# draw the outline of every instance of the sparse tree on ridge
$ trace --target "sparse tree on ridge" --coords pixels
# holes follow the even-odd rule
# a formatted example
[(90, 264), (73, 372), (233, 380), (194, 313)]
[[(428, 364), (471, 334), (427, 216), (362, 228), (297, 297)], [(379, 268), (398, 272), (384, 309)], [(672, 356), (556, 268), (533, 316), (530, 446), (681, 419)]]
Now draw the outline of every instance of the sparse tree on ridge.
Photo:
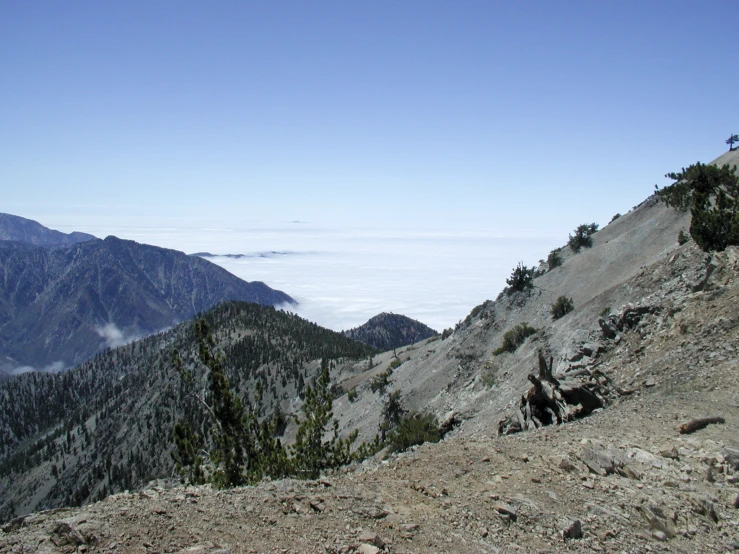
[(727, 165), (720, 167), (714, 165), (697, 163), (678, 173), (670, 173), (665, 176), (672, 179), (675, 183), (658, 191), (659, 197), (670, 207), (680, 210), (690, 209), (692, 215), (690, 229), (690, 236), (703, 251), (723, 251), (727, 246), (739, 244), (739, 176), (736, 172), (736, 167)]
[(728, 151), (733, 151), (733, 145), (735, 142), (739, 142), (739, 135), (735, 134), (732, 134), (725, 142), (730, 145), (730, 150)]

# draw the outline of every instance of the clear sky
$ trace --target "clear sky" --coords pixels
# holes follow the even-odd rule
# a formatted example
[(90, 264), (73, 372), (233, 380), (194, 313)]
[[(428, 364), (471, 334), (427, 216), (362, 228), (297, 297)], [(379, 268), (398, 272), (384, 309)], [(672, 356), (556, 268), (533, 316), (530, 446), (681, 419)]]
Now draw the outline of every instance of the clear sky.
[(35, 219), (46, 225), (115, 221), (127, 223), (276, 221), (422, 227), (431, 229), (498, 228), (517, 233), (563, 233), (586, 221), (606, 222), (644, 199), (667, 172), (720, 155), (730, 133), (739, 133), (737, 50), (739, 2), (728, 1), (381, 1), (77, 1), (0, 2), (0, 211)]

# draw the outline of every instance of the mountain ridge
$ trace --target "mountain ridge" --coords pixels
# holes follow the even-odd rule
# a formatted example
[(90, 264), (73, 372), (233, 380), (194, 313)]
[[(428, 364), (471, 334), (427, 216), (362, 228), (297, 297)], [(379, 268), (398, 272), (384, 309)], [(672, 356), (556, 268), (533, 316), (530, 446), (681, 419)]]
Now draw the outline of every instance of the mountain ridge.
[(105, 347), (162, 330), (226, 300), (241, 300), (271, 305), (296, 304), (291, 297), (260, 282), (245, 282), (211, 262), (176, 251), (108, 236), (105, 240), (97, 239), (76, 244), (70, 247), (51, 249), (13, 241), (0, 241), (0, 259), (5, 277), (0, 286), (0, 369), (9, 370), (25, 366), (34, 368), (67, 367), (77, 364)]
[(98, 238), (90, 234), (79, 232), (65, 233), (50, 229), (33, 220), (10, 214), (0, 213), (0, 240), (22, 242), (34, 245), (55, 248), (69, 246)]

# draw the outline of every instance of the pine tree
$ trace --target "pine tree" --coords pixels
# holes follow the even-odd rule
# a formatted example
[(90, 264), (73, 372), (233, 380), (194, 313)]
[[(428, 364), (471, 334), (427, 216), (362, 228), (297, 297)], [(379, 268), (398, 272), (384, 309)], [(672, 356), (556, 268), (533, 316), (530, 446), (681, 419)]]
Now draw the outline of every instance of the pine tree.
[(727, 246), (739, 244), (739, 178), (736, 174), (736, 166), (731, 167), (727, 164), (721, 167), (697, 163), (678, 173), (670, 173), (665, 175), (676, 182), (656, 193), (669, 206), (682, 211), (690, 208), (692, 216), (690, 234), (701, 249), (705, 251), (723, 251)]
[[(339, 438), (338, 427), (338, 421), (334, 419), (332, 410), (333, 400), (333, 395), (330, 390), (330, 383), (328, 365), (326, 360), (322, 360), (322, 369), (321, 374), (314, 387), (308, 386), (305, 391), (305, 402), (302, 408), (304, 419), (300, 421), (294, 444), (292, 448), (293, 455), (292, 459), (293, 471), (300, 476), (311, 478), (317, 477), (324, 468), (335, 467), (348, 463), (352, 460), (351, 446), (359, 434), (356, 430), (346, 439)], [(333, 424), (329, 439), (325, 443), (323, 439), (329, 430), (329, 424)]]

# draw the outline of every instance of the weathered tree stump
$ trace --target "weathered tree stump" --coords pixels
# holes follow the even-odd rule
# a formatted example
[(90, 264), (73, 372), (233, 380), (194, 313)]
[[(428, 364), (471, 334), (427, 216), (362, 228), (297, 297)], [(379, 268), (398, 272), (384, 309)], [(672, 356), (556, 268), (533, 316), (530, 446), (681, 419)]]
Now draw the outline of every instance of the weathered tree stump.
[(527, 378), (533, 385), (522, 397), (513, 415), (505, 418), (499, 422), (498, 431), (500, 435), (507, 435), (527, 430), (532, 430), (549, 425), (560, 424), (587, 416), (595, 410), (605, 405), (605, 400), (601, 393), (601, 385), (594, 381), (581, 382), (568, 379), (559, 380), (552, 375), (553, 357), (547, 360), (542, 350), (538, 350), (538, 375), (530, 374)]

